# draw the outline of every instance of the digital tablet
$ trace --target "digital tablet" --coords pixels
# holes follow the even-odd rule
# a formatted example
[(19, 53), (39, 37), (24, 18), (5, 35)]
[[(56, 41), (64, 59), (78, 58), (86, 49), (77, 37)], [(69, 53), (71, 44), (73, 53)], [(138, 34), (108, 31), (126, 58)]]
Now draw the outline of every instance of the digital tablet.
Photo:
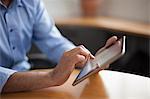
[(106, 69), (106, 65), (110, 64), (122, 56), (125, 52), (125, 39), (126, 37), (124, 36), (118, 39), (121, 43), (117, 43), (117, 42), (105, 48), (104, 47), (101, 49), (100, 50), (93, 60), (88, 60), (84, 67), (80, 72), (78, 76), (76, 78), (72, 85), (74, 86), (76, 85), (87, 78), (91, 75), (96, 73), (100, 71), (101, 70)]

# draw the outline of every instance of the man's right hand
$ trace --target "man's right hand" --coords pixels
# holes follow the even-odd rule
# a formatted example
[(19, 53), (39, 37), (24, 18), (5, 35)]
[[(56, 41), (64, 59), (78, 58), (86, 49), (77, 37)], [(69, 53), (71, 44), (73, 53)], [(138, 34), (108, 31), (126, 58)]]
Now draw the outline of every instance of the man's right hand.
[(85, 50), (84, 46), (80, 46), (64, 53), (60, 61), (56, 67), (53, 71), (49, 70), (42, 70), (34, 71), (17, 72), (11, 75), (3, 88), (2, 92), (4, 93), (9, 92), (15, 92), (24, 91), (33, 90), (50, 87), (60, 85), (64, 83), (67, 80), (74, 69), (76, 65), (82, 65), (86, 62), (89, 57), (93, 58), (93, 57), (90, 52), (86, 49)]
[(54, 70), (53, 69), (52, 75), (51, 75), (54, 82), (56, 82), (56, 85), (60, 85), (64, 83), (69, 77), (73, 70), (74, 70), (75, 66), (80, 65), (80, 67), (83, 67), (86, 62), (88, 58), (94, 58), (94, 57), (85, 47), (81, 45), (82, 46), (79, 46), (69, 51), (65, 52), (61, 58), (60, 62), (58, 64)]

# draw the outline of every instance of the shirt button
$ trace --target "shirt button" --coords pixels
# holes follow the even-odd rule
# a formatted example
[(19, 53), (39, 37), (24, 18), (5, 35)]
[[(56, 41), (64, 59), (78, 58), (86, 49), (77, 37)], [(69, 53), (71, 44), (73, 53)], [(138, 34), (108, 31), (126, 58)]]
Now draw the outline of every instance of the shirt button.
[(13, 32), (13, 29), (10, 29), (10, 32)]
[(12, 48), (14, 51), (16, 47), (14, 46)]

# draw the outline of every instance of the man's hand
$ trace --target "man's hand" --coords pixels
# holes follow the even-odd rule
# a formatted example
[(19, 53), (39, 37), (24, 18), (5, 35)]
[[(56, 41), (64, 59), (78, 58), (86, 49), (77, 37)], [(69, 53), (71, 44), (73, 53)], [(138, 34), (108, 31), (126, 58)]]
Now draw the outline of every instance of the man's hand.
[[(2, 91), (3, 92), (12, 92), (25, 91), (38, 89), (50, 87), (63, 84), (69, 77), (73, 70), (74, 70), (75, 66), (80, 66), (82, 67), (86, 62), (89, 58), (94, 58), (94, 57), (84, 46), (80, 46), (64, 53), (60, 61), (53, 71), (49, 70), (43, 71), (33, 71), (19, 72), (15, 73), (9, 78), (4, 87)], [(118, 37), (114, 36), (113, 37), (107, 40), (105, 47), (108, 46), (113, 43), (116, 42), (117, 38)], [(100, 52), (99, 50), (98, 53)]]
[[(55, 69), (54, 69), (52, 77), (57, 84), (55, 85), (60, 85), (64, 83), (69, 77), (73, 70), (74, 70), (75, 66), (78, 66), (83, 67), (85, 63), (86, 63), (89, 58), (94, 59), (94, 57), (85, 47), (81, 45), (81, 46), (78, 47), (69, 51), (64, 53), (59, 63)], [(116, 42), (117, 41), (117, 37), (116, 36), (112, 36), (114, 37), (109, 38), (106, 43), (104, 47), (104, 48)], [(106, 67), (107, 69), (109, 66), (109, 64), (107, 64)], [(97, 53), (98, 54), (100, 51), (97, 52)]]
[[(116, 37), (118, 36), (113, 36), (109, 38), (106, 42), (105, 46), (99, 50), (97, 52), (95, 55), (96, 56), (103, 50), (107, 47), (116, 42), (118, 38)], [(109, 64), (108, 63), (105, 67), (104, 65), (105, 69), (109, 68)], [(118, 42), (119, 42), (119, 41), (118, 40)]]
[(81, 46), (75, 48), (71, 50), (64, 53), (60, 61), (56, 67), (53, 71), (49, 70), (43, 71), (44, 70), (34, 71), (19, 72), (15, 73), (9, 78), (4, 87), (2, 91), (3, 92), (12, 92), (25, 91), (38, 89), (55, 86), (63, 84), (69, 77), (72, 72), (74, 69), (76, 65), (82, 65), (86, 62), (88, 58), (95, 58), (91, 54), (85, 47), (81, 45)]
[(117, 41), (118, 37), (117, 39), (117, 36), (113, 36), (109, 38), (106, 42), (105, 46), (99, 50), (97, 52), (95, 55), (96, 56), (97, 55), (104, 49)]
[(73, 70), (74, 70), (75, 66), (80, 66), (82, 67), (86, 62), (89, 58), (94, 58), (94, 56), (82, 45), (80, 46), (79, 46), (69, 51), (65, 52), (61, 58), (60, 62), (59, 63), (54, 70), (53, 73), (52, 77), (53, 79), (56, 83), (56, 85), (60, 85), (64, 83), (69, 77)]

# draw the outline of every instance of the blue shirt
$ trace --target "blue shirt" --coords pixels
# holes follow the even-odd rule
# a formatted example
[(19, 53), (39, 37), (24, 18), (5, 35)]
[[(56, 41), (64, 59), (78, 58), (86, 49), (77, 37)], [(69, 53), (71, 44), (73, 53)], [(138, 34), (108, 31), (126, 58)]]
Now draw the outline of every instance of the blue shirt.
[(11, 0), (13, 1), (9, 7), (7, 8), (1, 1), (0, 4), (0, 92), (10, 76), (17, 71), (25, 71), (30, 69), (30, 64), (27, 62), (28, 58), (27, 59), (26, 53), (30, 50), (31, 44), (31, 42), (33, 42), (38, 46), (40, 50), (46, 54), (51, 61), (58, 62), (61, 56), (65, 50), (69, 50), (75, 47), (72, 43), (62, 36), (55, 26), (54, 22), (50, 19), (46, 10), (43, 3), (39, 0)]

